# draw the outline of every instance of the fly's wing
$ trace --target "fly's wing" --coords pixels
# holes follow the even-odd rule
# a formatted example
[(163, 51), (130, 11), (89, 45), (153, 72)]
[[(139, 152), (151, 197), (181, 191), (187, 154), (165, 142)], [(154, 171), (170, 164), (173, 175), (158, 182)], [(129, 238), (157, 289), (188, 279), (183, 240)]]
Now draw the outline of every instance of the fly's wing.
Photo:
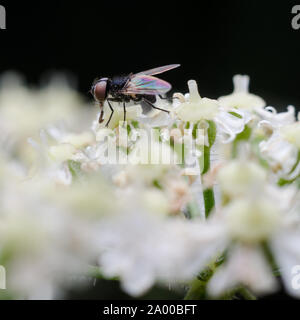
[(180, 66), (180, 64), (170, 64), (172, 65), (168, 65), (151, 69), (149, 70), (143, 71), (136, 74), (134, 75), (154, 75), (163, 73), (167, 71), (171, 70)]
[(141, 74), (134, 74), (121, 91), (121, 93), (126, 94), (143, 94), (154, 95), (163, 94), (167, 92), (171, 89), (171, 85), (167, 82), (158, 78), (152, 76)]

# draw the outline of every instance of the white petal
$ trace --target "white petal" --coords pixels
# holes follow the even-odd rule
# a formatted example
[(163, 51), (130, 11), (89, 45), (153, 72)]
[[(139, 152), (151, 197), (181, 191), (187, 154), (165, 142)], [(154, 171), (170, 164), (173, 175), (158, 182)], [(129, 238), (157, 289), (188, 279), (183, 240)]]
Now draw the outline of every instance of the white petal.
[(257, 248), (239, 246), (232, 249), (228, 257), (228, 261), (218, 269), (213, 277), (209, 282), (208, 287), (208, 291), (211, 295), (216, 296), (220, 295), (225, 291), (241, 284), (245, 285), (258, 294), (270, 292), (274, 291), (276, 288), (276, 282), (262, 252)]

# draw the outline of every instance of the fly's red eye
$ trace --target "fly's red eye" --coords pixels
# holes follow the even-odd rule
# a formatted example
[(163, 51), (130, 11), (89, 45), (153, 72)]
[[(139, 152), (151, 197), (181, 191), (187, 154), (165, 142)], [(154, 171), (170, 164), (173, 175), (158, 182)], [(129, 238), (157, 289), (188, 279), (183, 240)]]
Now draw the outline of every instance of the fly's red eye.
[(101, 80), (95, 84), (93, 88), (93, 92), (94, 98), (98, 101), (104, 101), (106, 97), (106, 93), (107, 81), (105, 80)]

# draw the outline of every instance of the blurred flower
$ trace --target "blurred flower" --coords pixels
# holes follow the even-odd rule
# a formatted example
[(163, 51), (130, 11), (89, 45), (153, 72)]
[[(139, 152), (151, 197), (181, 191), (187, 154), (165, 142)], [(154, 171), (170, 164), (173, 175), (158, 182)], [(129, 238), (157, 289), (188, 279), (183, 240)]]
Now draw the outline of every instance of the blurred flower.
[(236, 137), (239, 134), (244, 130), (246, 125), (252, 120), (252, 116), (249, 112), (242, 110), (233, 109), (229, 109), (226, 111), (220, 107), (219, 112), (214, 119), (217, 125), (217, 132), (218, 136), (222, 139), (222, 143), (226, 144), (232, 142)]
[(222, 143), (229, 143), (233, 141), (237, 134), (241, 133), (244, 129), (246, 124), (252, 119), (252, 115), (248, 112), (244, 110), (239, 110), (232, 106), (224, 109), (217, 100), (214, 100), (206, 98), (201, 98), (199, 94), (197, 84), (193, 79), (188, 82), (189, 92), (186, 96), (174, 95), (176, 99), (174, 99), (175, 113), (179, 119), (185, 122), (188, 121), (195, 123), (201, 120), (213, 120), (217, 126), (217, 136), (221, 138)]
[(198, 271), (223, 248), (222, 241), (222, 234), (219, 227), (215, 227), (203, 226), (198, 223), (193, 223), (181, 220), (167, 220), (141, 212), (138, 213), (124, 214), (116, 219), (104, 224), (100, 237), (103, 248), (103, 252), (99, 258), (99, 262), (105, 275), (109, 277), (120, 276), (123, 288), (129, 293), (134, 296), (140, 295), (150, 288), (157, 281), (161, 281), (165, 283), (179, 281), (187, 281), (197, 274)]
[[(292, 287), (292, 267), (300, 262), (300, 199), (299, 195), (300, 159), (300, 131), (294, 107), (290, 106), (286, 112), (279, 113), (272, 107), (266, 107), (262, 99), (248, 92), (249, 76), (234, 76), (234, 94), (216, 100), (200, 97), (196, 82), (192, 80), (188, 82), (189, 90), (188, 94), (175, 93), (172, 107), (168, 100), (157, 98), (156, 105), (171, 112), (154, 110), (143, 115), (141, 105), (128, 106), (125, 127), (123, 107), (114, 103), (114, 113), (107, 129), (105, 125), (112, 113), (106, 103), (104, 109), (105, 122), (99, 124), (95, 109), (88, 108), (80, 96), (60, 79), (41, 89), (29, 89), (16, 76), (3, 78), (0, 87), (0, 260), (7, 270), (7, 287), (12, 298), (35, 299), (63, 297), (65, 289), (76, 283), (75, 278), (87, 274), (93, 265), (104, 278), (118, 277), (125, 291), (134, 296), (142, 295), (157, 282), (166, 285), (182, 283), (199, 292), (207, 289), (207, 295), (217, 296), (243, 286), (260, 295), (277, 289), (274, 268), (281, 274), (285, 287), (291, 295), (299, 297), (300, 293)], [(194, 280), (199, 286), (193, 287)]]
[(283, 126), (280, 130), (280, 132), (283, 138), (290, 143), (299, 149), (300, 149), (300, 123), (298, 120), (297, 122)]
[[(295, 242), (289, 241), (293, 233), (293, 239), (299, 241), (297, 237), (299, 230), (299, 213), (291, 220), (295, 205), (295, 200), (298, 196), (297, 190), (291, 186), (283, 188), (270, 184), (266, 178), (266, 172), (257, 165), (250, 163), (240, 163), (235, 160), (219, 170), (218, 175), (221, 193), (225, 193), (225, 198), (214, 218), (226, 229), (227, 239), (227, 255), (224, 263), (216, 272), (209, 283), (208, 289), (210, 294), (219, 295), (240, 285), (244, 285), (258, 294), (273, 292), (278, 286), (272, 273), (269, 258), (262, 246), (267, 243), (275, 260), (278, 264), (279, 270), (285, 273), (284, 284), (292, 295), (298, 295), (297, 291), (292, 292), (291, 283), (291, 273), (292, 264), (287, 264), (287, 260), (280, 259), (286, 252), (290, 252), (289, 260), (295, 262), (300, 253), (299, 249), (291, 251), (290, 247), (295, 248)], [(287, 246), (283, 248), (282, 243)], [(280, 202), (276, 201), (280, 198)]]
[(260, 294), (270, 293), (277, 289), (278, 285), (272, 275), (272, 271), (265, 258), (261, 249), (257, 249), (250, 246), (235, 246), (230, 252), (228, 259), (228, 263), (217, 271), (208, 285), (208, 291), (213, 296), (218, 296), (230, 289), (237, 287), (242, 284), (244, 284), (254, 292)]
[(267, 180), (267, 176), (266, 172), (262, 167), (255, 163), (248, 161), (238, 160), (234, 160), (220, 168), (217, 174), (217, 179), (224, 194), (230, 197), (235, 197), (240, 195), (244, 195), (254, 190), (258, 191), (261, 187), (262, 188)]
[(256, 199), (254, 203), (250, 196), (248, 199), (238, 199), (233, 201), (224, 209), (227, 216), (228, 227), (230, 231), (231, 236), (243, 242), (257, 242), (265, 240), (273, 233), (275, 232), (279, 222), (279, 211), (277, 206), (273, 202), (263, 199)]
[(224, 264), (215, 274), (209, 283), (208, 289), (210, 294), (214, 295), (218, 295), (239, 285), (244, 285), (258, 294), (264, 294), (272, 292), (276, 290), (278, 286), (270, 266), (269, 257), (263, 249), (262, 241), (267, 241), (276, 262), (283, 277), (284, 285), (291, 295), (299, 297), (299, 291), (292, 289), (292, 267), (297, 264), (300, 255), (299, 244), (299, 215), (297, 223), (291, 223), (289, 213), (280, 211), (273, 203), (261, 198), (254, 203), (247, 199), (234, 202), (225, 208), (225, 213), (227, 221), (224, 226), (228, 226), (228, 233), (235, 241), (233, 246), (229, 247), (229, 252)]
[(298, 152), (297, 143), (290, 143), (294, 141), (293, 134), (291, 139), (288, 138), (289, 135), (286, 135), (286, 132), (289, 132), (289, 125), (285, 126), (281, 126), (277, 128), (263, 121), (259, 123), (261, 127), (268, 126), (272, 131), (271, 136), (266, 140), (261, 141), (259, 145), (260, 152), (263, 157), (269, 162), (271, 168), (274, 172), (280, 176), (286, 176), (286, 177), (294, 171), (298, 161)]
[(284, 125), (292, 124), (295, 120), (295, 109), (292, 105), (287, 107), (288, 111), (286, 112), (282, 112), (278, 113), (276, 109), (274, 107), (268, 106), (269, 107), (261, 108), (255, 108), (255, 112), (259, 115), (262, 120), (264, 120), (264, 123), (268, 123), (274, 127)]
[(245, 75), (236, 75), (233, 77), (234, 89), (233, 93), (227, 96), (223, 96), (218, 99), (221, 106), (228, 110), (234, 108), (247, 110), (252, 112), (256, 108), (261, 108), (266, 105), (265, 101), (260, 97), (253, 94), (249, 93), (249, 80), (250, 82), (249, 76)]

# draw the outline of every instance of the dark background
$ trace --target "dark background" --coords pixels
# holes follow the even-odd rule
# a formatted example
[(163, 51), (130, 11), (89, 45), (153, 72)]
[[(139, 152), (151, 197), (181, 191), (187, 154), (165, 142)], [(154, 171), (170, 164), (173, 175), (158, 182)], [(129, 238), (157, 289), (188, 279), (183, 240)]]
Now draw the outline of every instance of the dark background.
[(285, 108), (287, 104), (300, 105), (299, 81), (300, 68), (299, 64), (300, 32), (291, 28), (291, 8), (298, 2), (285, 0), (275, 1), (240, 0), (222, 1), (177, 1), (169, 2), (160, 0), (120, 1), (105, 0), (87, 1), (0, 1), (5, 6), (7, 11), (7, 30), (0, 30), (0, 72), (13, 69), (23, 73), (30, 83), (38, 83), (43, 75), (50, 71), (69, 71), (77, 78), (78, 89), (86, 94), (94, 78), (121, 73), (135, 72), (170, 63), (180, 63), (183, 67), (165, 74), (164, 79), (170, 81), (176, 90), (186, 90), (186, 81), (193, 78), (198, 81), (201, 95), (216, 98), (232, 91), (232, 76), (237, 73), (251, 75), (251, 91), (264, 97), (269, 104), (279, 108)]
[[(170, 63), (181, 63), (181, 68), (166, 73), (163, 78), (171, 82), (175, 90), (187, 90), (186, 83), (190, 78), (197, 79), (201, 96), (216, 98), (232, 91), (232, 76), (237, 73), (251, 75), (251, 91), (263, 97), (269, 104), (283, 110), (289, 103), (300, 107), (299, 77), (300, 73), (299, 55), (300, 51), (300, 30), (296, 31), (291, 28), (291, 8), (298, 2), (285, 0), (277, 1), (234, 0), (230, 1), (178, 1), (168, 2), (160, 0), (120, 1), (104, 0), (92, 1), (0, 1), (7, 9), (7, 30), (0, 30), (0, 73), (9, 70), (15, 70), (24, 75), (30, 84), (38, 84), (43, 76), (49, 72), (62, 71), (73, 75), (77, 82), (78, 89), (90, 99), (87, 93), (94, 78), (122, 73), (136, 72)], [(118, 283), (99, 280), (94, 288), (86, 291), (70, 292), (69, 296), (75, 298), (130, 298), (120, 291)], [(150, 292), (146, 297), (176, 298), (181, 295), (158, 289)], [(288, 298), (283, 292), (270, 298)]]

